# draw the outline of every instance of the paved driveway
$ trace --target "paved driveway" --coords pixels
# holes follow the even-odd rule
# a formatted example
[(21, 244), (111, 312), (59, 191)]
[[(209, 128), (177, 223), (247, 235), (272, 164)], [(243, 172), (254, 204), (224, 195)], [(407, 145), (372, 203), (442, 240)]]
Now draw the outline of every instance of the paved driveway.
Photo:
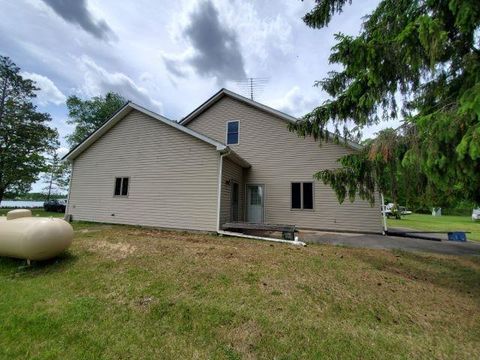
[(466, 242), (466, 243), (446, 241), (436, 241), (420, 239), (416, 239), (392, 236), (387, 236), (371, 234), (360, 234), (340, 233), (309, 231), (300, 231), (299, 238), (303, 241), (309, 243), (340, 245), (363, 248), (384, 249), (399, 249), (407, 251), (418, 251), (457, 255), (475, 255), (480, 256), (480, 243), (476, 242)]

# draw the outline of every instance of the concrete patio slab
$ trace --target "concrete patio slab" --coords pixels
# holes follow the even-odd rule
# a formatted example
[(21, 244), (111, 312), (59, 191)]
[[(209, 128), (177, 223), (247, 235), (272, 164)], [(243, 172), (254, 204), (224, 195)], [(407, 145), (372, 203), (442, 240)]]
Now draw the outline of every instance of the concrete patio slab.
[(347, 233), (325, 232), (301, 230), (299, 234), (299, 239), (307, 243), (320, 244), (326, 244), (377, 249), (398, 249), (406, 251), (416, 251), (455, 255), (473, 255), (480, 256), (480, 243), (468, 241), (464, 243), (448, 241), (437, 241), (390, 236), (385, 236), (378, 234), (359, 234)]

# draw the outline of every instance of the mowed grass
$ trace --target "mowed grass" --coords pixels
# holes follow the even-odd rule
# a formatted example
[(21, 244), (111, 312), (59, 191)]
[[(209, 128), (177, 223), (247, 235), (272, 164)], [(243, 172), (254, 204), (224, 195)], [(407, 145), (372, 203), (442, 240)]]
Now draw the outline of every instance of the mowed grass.
[[(49, 217), (59, 217), (63, 218), (64, 217), (64, 213), (52, 212), (48, 212), (42, 209), (38, 209), (36, 208), (34, 209), (30, 209), (32, 212), (32, 216)], [(6, 216), (6, 214), (10, 211), (16, 209), (0, 208), (0, 216)]]
[(435, 231), (467, 231), (472, 233), (467, 234), (467, 240), (480, 241), (480, 221), (474, 222), (472, 221), (471, 216), (445, 216), (435, 217), (428, 214), (410, 214), (412, 215), (403, 216), (401, 220), (392, 219), (388, 219), (388, 226), (396, 228), (407, 228), (416, 230)]
[(314, 245), (303, 248), (280, 244), (199, 234), (170, 232), (125, 226), (76, 223), (76, 239), (68, 252), (54, 260), (25, 267), (25, 261), (0, 258), (0, 358), (11, 359), (287, 359), (409, 359), (414, 358), (469, 359), (480, 358), (480, 258), (458, 257)]

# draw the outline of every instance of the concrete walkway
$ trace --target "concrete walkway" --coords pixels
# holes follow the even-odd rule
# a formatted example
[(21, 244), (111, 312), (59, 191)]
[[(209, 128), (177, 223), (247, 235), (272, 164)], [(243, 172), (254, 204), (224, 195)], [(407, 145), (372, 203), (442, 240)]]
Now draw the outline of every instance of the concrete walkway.
[(328, 232), (308, 231), (304, 230), (299, 232), (299, 240), (309, 243), (339, 245), (363, 248), (382, 249), (398, 249), (408, 251), (413, 251), (430, 252), (443, 254), (460, 255), (475, 255), (480, 256), (480, 243), (468, 241), (469, 242), (435, 241), (429, 240), (371, 234), (362, 234), (340, 233)]

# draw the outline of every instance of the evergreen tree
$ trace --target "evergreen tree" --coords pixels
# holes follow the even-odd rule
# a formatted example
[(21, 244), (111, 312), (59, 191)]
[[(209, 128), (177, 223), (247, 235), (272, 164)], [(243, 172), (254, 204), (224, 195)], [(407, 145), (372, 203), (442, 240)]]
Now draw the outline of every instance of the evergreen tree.
[[(361, 32), (358, 36), (335, 34), (337, 43), (332, 49), (329, 62), (341, 65), (342, 70), (330, 72), (328, 77), (316, 83), (332, 97), (289, 128), (302, 136), (309, 135), (320, 141), (328, 140), (327, 124), (333, 125), (336, 142), (342, 138), (359, 139), (363, 127), (402, 116), (408, 132), (399, 143), (405, 151), (396, 151), (399, 157), (395, 165), (408, 172), (415, 169), (422, 179), (418, 193), (427, 193), (443, 201), (461, 194), (464, 199), (480, 203), (480, 2), (472, 0), (382, 0), (374, 11), (364, 20)], [(369, 149), (356, 156), (348, 156), (340, 160), (343, 170), (319, 172), (316, 177), (333, 186), (341, 201), (347, 189), (356, 189), (359, 196), (371, 200), (376, 186), (381, 189), (385, 184), (383, 175), (392, 170), (387, 164), (381, 172), (375, 171), (382, 164), (371, 160)], [(322, 28), (328, 25), (334, 15), (341, 12), (347, 0), (317, 0), (314, 9), (304, 16), (305, 23), (312, 28)], [(392, 196), (393, 188), (382, 189)], [(347, 128), (350, 122), (355, 125), (352, 130)], [(347, 193), (354, 199), (355, 195), (351, 190)], [(401, 105), (397, 103), (396, 97), (402, 98)]]

